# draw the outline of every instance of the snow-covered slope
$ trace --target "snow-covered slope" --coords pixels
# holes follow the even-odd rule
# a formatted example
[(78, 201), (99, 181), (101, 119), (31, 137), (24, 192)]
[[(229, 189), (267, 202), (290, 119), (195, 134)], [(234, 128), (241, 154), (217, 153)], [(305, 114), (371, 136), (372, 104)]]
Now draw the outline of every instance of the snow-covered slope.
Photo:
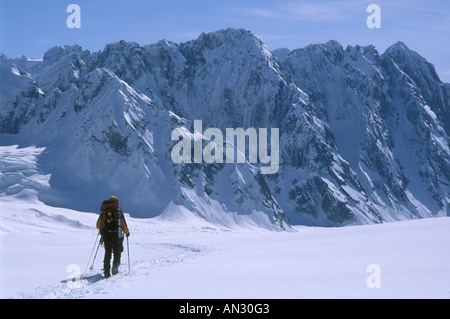
[[(374, 225), (352, 226), (341, 228), (330, 228), (294, 226), (295, 232), (267, 232), (260, 228), (230, 229), (207, 223), (191, 214), (182, 224), (157, 218), (137, 219), (126, 216), (131, 232), (129, 239), (130, 273), (128, 269), (127, 247), (125, 247), (119, 274), (104, 280), (101, 272), (104, 249), (100, 247), (95, 262), (89, 258), (96, 239), (95, 222), (97, 215), (50, 207), (37, 203), (9, 202), (7, 214), (0, 214), (1, 225), (10, 225), (0, 230), (0, 251), (2, 258), (0, 264), (0, 298), (108, 298), (179, 298), (183, 299), (202, 298), (206, 299), (227, 298), (261, 299), (288, 298), (448, 298), (450, 259), (449, 236), (450, 218), (434, 218)], [(82, 282), (77, 281), (87, 270)]]
[[(348, 47), (344, 50), (335, 40), (324, 44), (312, 44), (306, 48), (293, 51), (284, 61), (283, 65), (291, 75), (291, 80), (308, 94), (322, 120), (329, 124), (338, 145), (340, 153), (357, 175), (359, 185), (356, 192), (347, 192), (356, 202), (366, 202), (365, 211), (374, 213), (370, 218), (377, 218), (381, 221), (402, 218), (424, 217), (439, 214), (445, 215), (449, 213), (448, 201), (450, 160), (449, 141), (445, 123), (449, 117), (449, 107), (444, 98), (443, 84), (439, 80), (431, 65), (424, 59), (401, 43), (394, 44), (381, 57), (373, 46), (363, 47)], [(348, 188), (340, 187), (345, 193)]]
[[(101, 271), (104, 249), (100, 247), (96, 256), (97, 232), (95, 225), (99, 214), (49, 206), (39, 200), (39, 196), (50, 188), (51, 175), (43, 173), (37, 160), (47, 150), (33, 146), (25, 148), (7, 146), (0, 149), (0, 298), (205, 298), (243, 298), (247, 299), (298, 298), (448, 298), (450, 259), (450, 218), (446, 217), (372, 225), (333, 228), (294, 226), (288, 231), (275, 231), (266, 214), (256, 211), (250, 214), (231, 214), (216, 201), (212, 201), (205, 207), (199, 207), (204, 201), (194, 189), (184, 188), (183, 192), (194, 208), (170, 202), (162, 214), (153, 218), (135, 218), (125, 215), (131, 234), (125, 247), (118, 275), (104, 279)], [(204, 212), (202, 216), (191, 211)]]
[[(29, 148), (20, 150), (11, 147), (2, 149), (2, 191), (8, 183), (9, 194), (0, 193), (0, 298), (177, 298), (188, 299), (234, 298), (257, 299), (288, 298), (449, 298), (450, 234), (450, 218), (446, 217), (372, 225), (331, 228), (294, 226), (290, 232), (277, 232), (265, 230), (251, 218), (245, 218), (233, 225), (221, 226), (215, 220), (211, 223), (180, 206), (169, 205), (165, 213), (155, 218), (135, 218), (125, 215), (131, 234), (125, 247), (118, 275), (104, 279), (101, 271), (104, 249), (100, 247), (94, 261), (97, 231), (95, 225), (98, 214), (47, 206), (37, 199), (37, 190), (48, 185), (48, 176), (41, 175), (35, 165), (36, 157), (43, 149)], [(24, 174), (19, 176), (19, 166)]]
[[(48, 204), (87, 211), (96, 210), (102, 199), (113, 194), (118, 195), (125, 209), (134, 217), (168, 216), (175, 218), (175, 210), (182, 217), (188, 212), (224, 226), (250, 220), (263, 227), (287, 229), (288, 220), (293, 224), (338, 225), (369, 223), (435, 216), (449, 215), (450, 188), (449, 111), (448, 87), (439, 80), (431, 64), (401, 43), (395, 44), (380, 56), (373, 46), (343, 48), (336, 40), (292, 51), (280, 61), (251, 31), (228, 29), (200, 35), (198, 39), (179, 44), (164, 40), (147, 46), (122, 41), (107, 45), (101, 52), (91, 53), (78, 46), (55, 47), (46, 52), (41, 61), (1, 58), (0, 135), (2, 145), (35, 146), (46, 149), (38, 155), (38, 168), (49, 177), (48, 187), (39, 189), (38, 198)], [(194, 120), (202, 120), (203, 128), (216, 127), (223, 131), (227, 128), (280, 128), (280, 167), (276, 175), (259, 174), (260, 163), (226, 164), (174, 164), (170, 157), (172, 145), (171, 134), (175, 128), (183, 127), (193, 135)]]

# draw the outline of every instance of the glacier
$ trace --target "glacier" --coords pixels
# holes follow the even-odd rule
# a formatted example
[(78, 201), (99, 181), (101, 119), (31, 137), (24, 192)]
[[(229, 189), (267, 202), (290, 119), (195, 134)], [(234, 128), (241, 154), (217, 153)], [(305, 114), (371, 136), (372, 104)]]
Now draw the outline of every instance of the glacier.
[[(230, 216), (217, 200), (198, 210), (209, 212), (208, 217), (192, 213), (194, 209), (172, 203), (159, 216), (152, 218), (137, 218), (125, 214), (131, 235), (125, 249), (130, 252), (130, 258), (124, 258), (117, 275), (104, 280), (102, 273), (103, 247), (93, 256), (98, 231), (95, 226), (99, 214), (49, 206), (38, 199), (40, 192), (49, 187), (50, 176), (41, 174), (37, 160), (46, 149), (31, 146), (22, 148), (14, 145), (0, 147), (0, 186), (9, 191), (0, 195), (1, 210), (0, 217), (0, 298), (27, 299), (107, 299), (152, 298), (160, 305), (160, 299), (262, 298), (266, 299), (325, 298), (430, 298), (445, 299), (449, 297), (450, 241), (450, 217), (430, 218), (372, 225), (337, 227), (312, 227), (292, 225), (289, 231), (274, 231), (273, 225), (263, 212)], [(185, 196), (191, 198), (193, 205), (202, 205), (203, 201), (193, 189), (185, 188)], [(172, 306), (165, 311), (174, 310)]]
[[(113, 194), (118, 196), (125, 210), (135, 217), (167, 216), (183, 219), (187, 212), (213, 223), (224, 225), (251, 221), (265, 228), (289, 230), (291, 225), (335, 226), (376, 223), (450, 215), (450, 85), (440, 81), (432, 64), (401, 42), (395, 43), (381, 54), (372, 46), (342, 46), (339, 42), (315, 43), (300, 49), (271, 51), (250, 31), (242, 29), (225, 29), (199, 35), (197, 39), (182, 43), (163, 40), (146, 46), (124, 41), (107, 44), (103, 50), (91, 53), (77, 45), (55, 47), (48, 50), (42, 59), (8, 58), (0, 53), (0, 146), (35, 147), (36, 170), (47, 179), (26, 183), (46, 205), (96, 212), (102, 200)], [(261, 175), (259, 163), (173, 163), (169, 153), (175, 143), (170, 137), (172, 131), (181, 126), (192, 133), (195, 121), (200, 119), (205, 127), (213, 127), (224, 131), (228, 127), (280, 128), (280, 167), (275, 175)], [(0, 198), (20, 191), (11, 175), (2, 169)]]

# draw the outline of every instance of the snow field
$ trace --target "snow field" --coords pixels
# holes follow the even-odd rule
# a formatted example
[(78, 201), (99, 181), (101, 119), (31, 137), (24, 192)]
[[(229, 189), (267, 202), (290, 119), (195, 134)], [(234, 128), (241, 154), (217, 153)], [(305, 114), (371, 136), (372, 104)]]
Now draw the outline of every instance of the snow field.
[[(23, 150), (12, 147), (2, 148), (0, 186), (0, 298), (179, 298), (183, 299), (200, 298), (450, 298), (450, 218), (444, 217), (396, 222), (377, 225), (351, 226), (335, 228), (296, 226), (289, 231), (278, 231), (264, 227), (264, 221), (225, 214), (216, 204), (205, 208), (207, 214), (203, 218), (184, 207), (171, 203), (159, 217), (142, 219), (126, 216), (131, 235), (129, 239), (130, 266), (127, 259), (127, 247), (125, 241), (119, 275), (103, 280), (101, 271), (104, 250), (101, 246), (94, 263), (94, 246), (98, 232), (95, 227), (98, 214), (48, 206), (38, 199), (39, 190), (48, 187), (49, 176), (39, 174), (35, 160), (41, 149), (30, 148)], [(83, 280), (78, 279), (85, 273)]]
[[(83, 281), (79, 283), (70, 279), (84, 272), (92, 250), (97, 234), (95, 223), (98, 215), (45, 206), (38, 201), (28, 203), (2, 198), (3, 211), (0, 216), (1, 231), (0, 298), (450, 298), (450, 218), (425, 219), (377, 225), (353, 226), (341, 228), (297, 227), (291, 232), (279, 232), (247, 227), (226, 228), (209, 224), (196, 217), (182, 223), (160, 218), (144, 219), (127, 218), (131, 234), (129, 239), (131, 270), (128, 274), (127, 248), (125, 240), (120, 273), (106, 280), (102, 279), (101, 270), (104, 249), (100, 246), (93, 270), (88, 269)], [(375, 277), (380, 288), (369, 288), (367, 281)], [(378, 274), (371, 270), (370, 265), (378, 266)]]

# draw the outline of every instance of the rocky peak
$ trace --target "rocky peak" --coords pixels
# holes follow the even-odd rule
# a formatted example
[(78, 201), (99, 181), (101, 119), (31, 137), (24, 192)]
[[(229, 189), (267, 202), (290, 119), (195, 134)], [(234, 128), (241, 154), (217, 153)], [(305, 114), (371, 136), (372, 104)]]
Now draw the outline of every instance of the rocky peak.
[[(165, 40), (145, 46), (123, 41), (106, 45), (104, 50), (91, 54), (78, 46), (56, 47), (46, 52), (43, 60), (28, 64), (1, 57), (0, 72), (11, 79), (8, 93), (1, 91), (0, 106), (1, 132), (15, 135), (28, 143), (48, 147), (39, 160), (52, 168), (50, 183), (56, 193), (85, 198), (86, 205), (94, 205), (104, 192), (121, 193), (135, 216), (146, 217), (157, 215), (172, 205), (182, 205), (194, 213), (217, 222), (226, 217), (207, 215), (204, 207), (217, 207), (221, 214), (253, 215), (255, 209), (276, 223), (283, 223), (286, 217), (294, 222), (319, 225), (342, 225), (350, 223), (370, 223), (447, 214), (448, 207), (450, 171), (448, 86), (438, 80), (430, 63), (399, 41), (380, 56), (373, 46), (350, 46), (345, 49), (337, 42), (317, 43), (292, 51), (280, 62), (256, 36), (244, 29), (227, 29), (199, 35), (198, 39), (178, 44)], [(171, 161), (171, 131), (182, 126), (189, 138), (197, 135), (192, 131), (194, 120), (202, 120), (205, 128), (280, 128), (280, 167), (276, 174), (269, 176), (259, 174), (258, 163), (227, 164), (185, 163), (177, 165)], [(46, 198), (54, 205), (80, 205), (78, 200), (57, 202), (59, 197), (46, 194)]]

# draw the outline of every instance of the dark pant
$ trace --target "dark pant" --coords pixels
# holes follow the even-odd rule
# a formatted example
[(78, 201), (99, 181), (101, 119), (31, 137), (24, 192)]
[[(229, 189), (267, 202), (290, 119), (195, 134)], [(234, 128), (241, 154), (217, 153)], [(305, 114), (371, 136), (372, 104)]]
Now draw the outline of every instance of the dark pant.
[(113, 265), (118, 267), (120, 264), (121, 254), (123, 250), (123, 238), (119, 238), (116, 232), (109, 232), (105, 231), (102, 236), (105, 249), (104, 262), (103, 260), (104, 266), (104, 272), (109, 273), (111, 266), (111, 260), (112, 254), (114, 254)]

